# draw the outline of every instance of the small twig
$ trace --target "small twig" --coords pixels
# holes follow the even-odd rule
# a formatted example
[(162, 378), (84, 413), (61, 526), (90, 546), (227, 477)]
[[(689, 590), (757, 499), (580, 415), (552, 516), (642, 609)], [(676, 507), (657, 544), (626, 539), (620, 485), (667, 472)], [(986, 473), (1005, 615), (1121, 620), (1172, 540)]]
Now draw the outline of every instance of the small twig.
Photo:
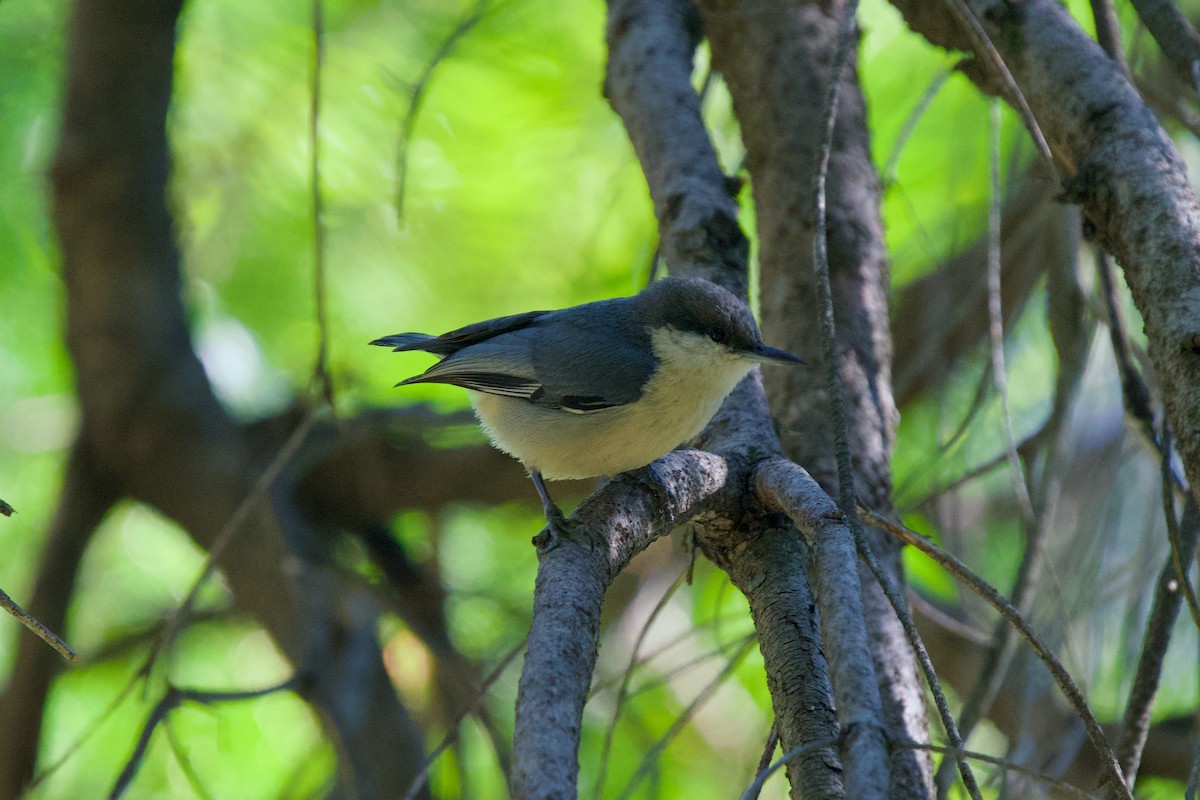
[(871, 525), (926, 553), (990, 604), (1013, 625), (1047, 667), (1055, 681), (1084, 724), (1091, 742), (1105, 768), (1108, 780), (1117, 795), (1125, 800), (1135, 800), (1126, 784), (1115, 754), (1104, 733), (1077, 685), (1057, 657), (1039, 638), (1016, 608), (993, 587), (977, 575), (958, 559), (907, 527), (887, 519), (866, 508), (859, 508), (860, 512)]
[(321, 397), (328, 406), (334, 407), (333, 385), (328, 362), (328, 320), (327, 315), (324, 211), (320, 172), (320, 139), (321, 79), (324, 56), (324, 36), (322, 0), (312, 0), (312, 21), (313, 51), (311, 67), (311, 87), (309, 125), (310, 176), (313, 230), (314, 268), (314, 294), (317, 335), (317, 351), (312, 376)]
[(404, 800), (413, 800), (418, 796), (428, 780), (429, 771), (440, 756), (457, 741), (461, 724), (467, 716), (483, 706), (488, 691), (518, 655), (525, 649), (527, 639), (523, 639), (510, 650), (483, 680), (477, 692), (475, 701), (462, 710), (451, 725), (445, 737), (426, 759), (420, 771), (414, 778), (403, 796)]
[(653, 624), (673, 595), (681, 586), (685, 577), (690, 574), (690, 561), (689, 564), (672, 583), (659, 600), (639, 632), (631, 652), (629, 664), (624, 671), (615, 701), (611, 720), (605, 735), (593, 796), (598, 799), (601, 795), (607, 772), (607, 768), (616, 729), (623, 706), (628, 694), (630, 681), (636, 666), (640, 649)]
[(1170, 0), (1131, 0), (1139, 17), (1164, 54), (1190, 89), (1194, 92), (1200, 91), (1200, 36), (1190, 22)]
[(832, 747), (838, 744), (837, 739), (827, 738), (807, 743), (790, 750), (765, 769), (760, 768), (752, 784), (742, 793), (740, 800), (756, 800), (767, 780), (776, 772), (785, 766), (792, 760), (807, 753), (826, 748)]
[[(899, 594), (871, 551), (858, 516), (855, 480), (851, 457), (843, 387), (841, 382), (832, 292), (827, 249), (826, 213), (826, 183), (843, 72), (847, 63), (856, 20), (857, 0), (851, 0), (845, 7), (839, 29), (829, 88), (822, 110), (823, 125), (815, 172), (815, 202), (814, 263), (820, 295), (820, 314), (827, 387), (829, 392), (837, 462), (840, 508), (853, 535), (858, 553), (867, 565), (887, 597), (917, 655), (936, 701), (949, 738), (958, 749), (963, 745), (931, 662), (908, 611), (906, 601)], [(968, 762), (959, 757), (958, 764), (965, 785), (973, 800), (982, 799)]]
[(176, 761), (194, 793), (203, 800), (213, 800), (213, 796), (207, 789), (183, 747), (176, 733), (170, 717), (164, 720), (163, 726), (168, 742)]
[[(745, 620), (744, 612), (730, 614), (721, 619), (710, 619), (673, 637), (655, 650), (638, 659), (635, 666), (641, 667), (707, 628), (713, 628), (713, 638), (719, 640), (719, 625), (720, 621)], [(716, 646), (711, 651), (701, 654), (673, 667), (661, 675), (674, 676), (709, 659), (726, 656), (731, 644), (727, 642)], [(621, 676), (593, 683), (588, 694), (588, 700), (618, 685), (624, 677), (624, 672)], [(630, 692), (630, 696), (634, 696), (646, 690), (661, 685), (658, 681), (648, 681), (637, 689)], [(734, 643), (740, 642), (743, 636), (738, 636)]]
[(143, 727), (133, 752), (120, 773), (109, 795), (110, 800), (119, 800), (134, 778), (141, 764), (155, 729), (167, 718), (171, 711), (187, 702), (209, 705), (216, 703), (233, 702), (254, 699), (282, 691), (296, 689), (297, 677), (293, 675), (280, 683), (263, 689), (240, 691), (206, 691), (185, 689), (169, 686), (163, 697), (155, 706)]
[(1189, 774), (1188, 782), (1185, 791), (1185, 800), (1197, 800), (1197, 792), (1200, 791), (1200, 741), (1198, 741)]
[(132, 693), (137, 684), (139, 679), (135, 678), (126, 685), (113, 699), (109, 704), (90, 724), (62, 753), (56, 760), (37, 773), (25, 788), (30, 795), (38, 785), (57, 771), (69, 760), (82, 750), (84, 745), (103, 725), (116, 711), (124, 700)]
[(987, 243), (987, 283), (990, 354), (992, 380), (1000, 402), (1005, 436), (1006, 448), (1014, 494), (1027, 532), (1034, 531), (1038, 525), (1018, 447), (1008, 395), (1001, 296), (1001, 215), (1002, 211), (1000, 173), (1000, 108), (998, 100), (993, 99), (990, 105), (989, 125), (991, 186)]
[(983, 753), (968, 750), (956, 751), (952, 748), (928, 743), (897, 742), (892, 745), (898, 749), (907, 749), (920, 750), (949, 755), (961, 756), (974, 760), (994, 765), (1039, 781), (1066, 795), (1081, 800), (1096, 800), (1096, 796), (1066, 782), (1032, 770), (1020, 764)]
[(986, 59), (999, 79), (1009, 103), (1022, 119), (1039, 153), (1046, 162), (1052, 174), (1057, 174), (1057, 167), (1051, 150), (1024, 96), (1000, 54), (972, 10), (964, 0), (946, 0), (950, 9), (964, 27), (978, 57)]
[(681, 713), (667, 730), (647, 751), (641, 763), (620, 796), (620, 800), (625, 800), (633, 795), (634, 791), (643, 778), (652, 770), (662, 752), (668, 745), (688, 723), (697, 710), (710, 699), (715, 690), (730, 676), (748, 652), (756, 640), (754, 634), (746, 637), (741, 646), (731, 658), (725, 667), (693, 700)]
[(708, 662), (719, 659), (728, 659), (732, 651), (736, 651), (747, 638), (757, 639), (757, 634), (754, 630), (732, 641), (717, 645), (711, 650), (692, 657), (681, 663), (675, 665), (663, 672), (657, 673), (655, 677), (647, 680), (629, 692), (627, 700), (659, 688), (669, 683), (677, 677), (693, 670)]
[[(1019, 450), (1008, 394), (1001, 299), (1001, 224), (1002, 212), (1000, 166), (1000, 107), (998, 99), (990, 102), (989, 127), (989, 156), (991, 185), (987, 242), (987, 275), (990, 357), (992, 382), (999, 399), (1005, 437), (1005, 454), (1025, 536), (1025, 545), (1012, 592), (1012, 603), (1024, 613), (1028, 611), (1043, 552), (1042, 524), (1035, 510)], [(959, 716), (960, 733), (965, 742), (998, 692), (1007, 674), (1016, 650), (1009, 626), (999, 619), (995, 626), (979, 677), (969, 695)], [(947, 763), (943, 762), (936, 777), (939, 797), (945, 797), (951, 782)]]
[[(929, 491), (917, 500), (909, 504), (897, 501), (897, 506), (918, 509), (923, 507), (944, 495), (954, 491), (1005, 464), (1008, 460), (1007, 447), (1000, 452), (983, 462), (969, 469), (961, 475)], [(1018, 443), (1018, 452), (1037, 442), (1047, 430), (1044, 424), (1041, 428), (1027, 436)]]
[(942, 69), (933, 78), (906, 119), (899, 132), (882, 169), (881, 176), (884, 187), (888, 187), (895, 183), (899, 160), (918, 123), (927, 111), (931, 104), (952, 73), (951, 69)]
[[(755, 773), (755, 780), (742, 796), (743, 800), (758, 800), (762, 786), (758, 778), (765, 773), (768, 778), (770, 774), (771, 757), (780, 744), (780, 738), (777, 719), (772, 724), (766, 743)], [(832, 740), (825, 740), (830, 742), (830, 746), (836, 742)]]
[(28, 629), (62, 656), (66, 660), (72, 662), (76, 661), (78, 656), (66, 642), (39, 620), (28, 613), (8, 595), (0, 589), (0, 607), (16, 618)]
[(1162, 449), (1156, 433), (1150, 390), (1133, 361), (1124, 313), (1117, 297), (1116, 280), (1111, 259), (1106, 251), (1097, 248), (1096, 268), (1109, 322), (1110, 338), (1121, 381), (1125, 412), (1134, 418), (1140, 425), (1143, 433), (1156, 449)]
[(435, 69), (452, 53), (458, 42), (484, 18), (489, 0), (477, 0), (472, 9), (465, 13), (453, 29), (446, 36), (422, 69), (410, 92), (410, 100), (402, 122), (397, 159), (396, 216), (398, 223), (403, 220), (408, 170), (408, 150), (422, 103)]
[(158, 643), (151, 647), (146, 661), (138, 674), (148, 674), (159, 653), (173, 641), (182, 623), (190, 613), (203, 586), (216, 568), (223, 554), (235, 537), (244, 527), (254, 507), (267, 492), (295, 455), (322, 414), (319, 409), (309, 411), (293, 431), (218, 534), (208, 552), (208, 557), (200, 574), (192, 584), (184, 599), (167, 620)]
[(1117, 63), (1128, 79), (1130, 74), (1121, 39), (1121, 33), (1119, 23), (1111, 0), (1090, 0), (1092, 14), (1096, 30), (1097, 40), (1106, 53)]
[[(1164, 455), (1162, 469), (1162, 502), (1171, 550), (1156, 582), (1151, 611), (1146, 623), (1141, 650), (1122, 721), (1117, 747), (1119, 761), (1130, 785), (1135, 782), (1150, 727), (1152, 706), (1161, 682), (1165, 658), (1183, 599), (1188, 598), (1189, 607), (1196, 614), (1195, 597), (1187, 578), (1187, 569), (1194, 557), (1200, 525), (1190, 494), (1184, 512), (1184, 531), (1180, 531), (1175, 515), (1173, 484), (1168, 462), (1171, 446), (1170, 426), (1164, 421), (1161, 440)], [(1194, 618), (1200, 624), (1200, 615)]]
[[(1162, 500), (1170, 550), (1170, 557), (1178, 584), (1178, 589), (1186, 601), (1196, 626), (1200, 629), (1200, 605), (1189, 578), (1190, 567), (1195, 555), (1196, 538), (1193, 530), (1186, 539), (1182, 534), (1174, 509), (1174, 485), (1170, 463), (1171, 459), (1171, 430), (1168, 422), (1164, 417), (1161, 437), (1163, 453), (1161, 460), (1161, 472)], [(1194, 502), (1189, 494), (1186, 500), (1189, 504)]]

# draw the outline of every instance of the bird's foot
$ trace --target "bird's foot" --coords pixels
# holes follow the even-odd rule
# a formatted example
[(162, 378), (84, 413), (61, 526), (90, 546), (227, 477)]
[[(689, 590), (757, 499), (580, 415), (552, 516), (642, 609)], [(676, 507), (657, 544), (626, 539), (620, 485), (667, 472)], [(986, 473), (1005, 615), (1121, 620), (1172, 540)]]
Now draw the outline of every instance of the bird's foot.
[(565, 538), (569, 538), (571, 534), (571, 524), (560, 510), (555, 505), (546, 509), (547, 526), (532, 539), (532, 543), (537, 547), (539, 554), (545, 554), (558, 547)]

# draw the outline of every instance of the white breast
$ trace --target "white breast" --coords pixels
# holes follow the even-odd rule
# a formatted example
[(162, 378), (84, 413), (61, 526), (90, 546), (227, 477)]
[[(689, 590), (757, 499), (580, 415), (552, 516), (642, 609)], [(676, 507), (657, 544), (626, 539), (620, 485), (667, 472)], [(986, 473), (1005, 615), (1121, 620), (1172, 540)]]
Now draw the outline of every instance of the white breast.
[(521, 399), (471, 392), (471, 402), (484, 429), (495, 445), (550, 479), (574, 479), (616, 474), (643, 466), (698, 435), (720, 406), (721, 402), (754, 365), (701, 336), (666, 328), (653, 331), (652, 338), (660, 366), (636, 402), (623, 406), (580, 414), (537, 406)]

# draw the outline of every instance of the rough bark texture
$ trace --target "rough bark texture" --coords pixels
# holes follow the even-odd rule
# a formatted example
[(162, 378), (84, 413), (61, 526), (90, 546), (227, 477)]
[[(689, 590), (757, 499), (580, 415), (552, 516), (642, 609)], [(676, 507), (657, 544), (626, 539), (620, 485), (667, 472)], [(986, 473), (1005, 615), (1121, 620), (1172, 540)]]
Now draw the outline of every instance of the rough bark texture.
[(526, 800), (575, 797), (578, 769), (578, 751), (582, 714), (595, 663), (602, 601), (609, 584), (631, 559), (659, 536), (669, 532), (673, 526), (705, 511), (726, 513), (736, 499), (738, 487), (728, 483), (728, 470), (722, 458), (699, 450), (670, 453), (642, 470), (618, 477), (587, 499), (572, 517), (573, 535), (542, 557), (534, 595), (534, 611), (520, 683), (514, 739), (513, 795)]
[[(696, 24), (690, 4), (676, 0), (653, 2), (634, 0), (610, 5), (608, 91), (613, 107), (623, 118), (647, 178), (658, 215), (663, 249), (673, 270), (697, 272), (740, 291), (744, 285), (745, 240), (736, 226), (736, 206), (723, 190), (726, 185), (700, 118), (699, 102), (690, 84), (692, 40), (683, 34)], [(731, 463), (752, 463), (778, 452), (778, 444), (770, 429), (761, 394), (749, 392), (743, 383), (703, 438), (704, 445), (726, 456)], [(766, 573), (777, 580), (752, 584), (739, 579), (749, 567), (738, 562), (753, 555), (754, 547), (746, 547), (744, 537), (763, 534), (753, 529), (742, 536), (702, 535), (699, 543), (708, 556), (729, 571), (747, 592), (753, 609), (801, 596), (790, 583), (800, 576), (783, 577), (782, 570)], [(811, 663), (791, 673), (774, 674), (770, 685), (784, 751), (811, 741), (812, 727), (792, 724), (815, 706), (800, 707), (796, 702), (815, 689), (786, 682), (791, 675), (824, 675), (825, 664)], [(744, 31), (745, 20), (763, 16), (763, 9), (713, 19), (711, 6), (703, 6), (704, 26), (717, 58), (723, 35)], [(760, 640), (797, 654), (814, 653), (804, 640), (811, 634), (792, 625), (759, 630)], [(873, 797), (875, 770), (869, 746), (854, 750), (855, 764), (846, 763), (847, 786), (856, 785)], [(722, 430), (732, 413), (758, 429), (756, 445), (726, 441)], [(792, 98), (785, 93), (773, 93), (787, 82), (786, 76), (780, 84), (764, 87), (764, 101), (779, 112)], [(809, 783), (837, 791), (832, 775), (806, 779), (792, 775), (794, 797)], [(767, 620), (803, 619), (812, 612), (796, 604), (791, 611), (758, 617)], [(841, 630), (836, 623), (823, 629), (826, 636), (847, 635), (845, 652), (853, 652), (856, 632)], [(843, 574), (857, 580), (855, 558), (838, 565)], [(770, 197), (794, 211), (794, 197)], [(816, 597), (822, 608), (835, 602), (833, 596)], [(760, 225), (764, 240), (774, 233)], [(861, 617), (850, 624), (862, 631)], [(787, 644), (773, 642), (776, 632)], [(660, 41), (659, 37), (673, 36), (674, 42)], [(815, 754), (808, 766), (817, 769)], [(652, 87), (654, 91), (625, 87)], [(725, 269), (713, 270), (714, 261)], [(743, 120), (744, 129), (755, 122)]]
[[(745, 538), (744, 552), (728, 566), (731, 581), (747, 596), (759, 642), (779, 728), (788, 732), (788, 742), (818, 742), (831, 731), (841, 730), (837, 711), (826, 689), (831, 683), (814, 595), (807, 576), (810, 553), (791, 526), (783, 525), (752, 530)], [(847, 796), (837, 747), (827, 747), (806, 752), (787, 763), (788, 782), (804, 800)], [(762, 584), (774, 587), (770, 593), (758, 590)], [(794, 749), (785, 743), (783, 752)]]
[(884, 756), (887, 750), (878, 682), (871, 658), (862, 656), (870, 652), (864, 628), (857, 624), (864, 614), (860, 583), (853, 572), (845, 571), (844, 565), (856, 561), (854, 537), (837, 505), (803, 469), (781, 458), (761, 462), (754, 472), (754, 485), (768, 508), (787, 514), (808, 540), (814, 556), (811, 566), (815, 593), (826, 600), (821, 607), (827, 655), (833, 678), (839, 721), (845, 737), (843, 749), (847, 763), (865, 764), (870, 768), (846, 773), (846, 793), (849, 798), (888, 796), (889, 771)]
[[(708, 0), (701, 5), (716, 65), (728, 83), (741, 127), (753, 187), (761, 244), (763, 328), (767, 339), (808, 357), (821, 353), (813, 254), (812, 196), (821, 111), (836, 42), (837, 21), (842, 6), (792, 5), (752, 6), (739, 2)], [(854, 67), (846, 71), (835, 127), (827, 188), (828, 249), (843, 382), (858, 491), (866, 501), (879, 508), (890, 508), (890, 458), (897, 415), (891, 394), (891, 346), (887, 309), (888, 274), (879, 209), (880, 186), (870, 159), (863, 100)], [(767, 373), (767, 388), (772, 407), (778, 410), (785, 454), (808, 469), (828, 492), (837, 488), (833, 430), (828, 423), (829, 399), (820, 369)], [(862, 593), (890, 736), (922, 741), (928, 735), (923, 693), (915, 661), (899, 623), (878, 586), (864, 576)], [(893, 790), (903, 796), (924, 796), (929, 792), (929, 756), (898, 750), (893, 763)], [(904, 584), (896, 545), (871, 532), (871, 545), (893, 581)]]
[[(1116, 64), (1079, 27), (1064, 8), (1049, 0), (1031, 0), (1021, 3), (986, 3), (980, 20), (1026, 98), (1066, 178), (1067, 197), (1081, 205), (1086, 219), (1096, 227), (1098, 241), (1120, 261), (1136, 304), (1143, 317), (1151, 358), (1194, 497), (1200, 498), (1200, 207), (1175, 148), (1143, 100)], [(940, 6), (906, 0), (893, 0), (911, 27), (935, 44), (970, 51), (970, 42)], [(967, 72), (987, 91), (992, 83), (979, 66)]]

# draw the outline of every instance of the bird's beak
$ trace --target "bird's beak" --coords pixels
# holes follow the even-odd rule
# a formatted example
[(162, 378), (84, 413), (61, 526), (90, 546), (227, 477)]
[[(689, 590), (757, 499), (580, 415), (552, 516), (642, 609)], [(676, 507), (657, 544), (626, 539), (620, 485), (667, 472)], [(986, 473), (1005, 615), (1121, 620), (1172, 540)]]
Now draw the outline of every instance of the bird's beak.
[(760, 342), (753, 347), (746, 355), (751, 359), (763, 363), (769, 363), (785, 365), (807, 365), (807, 361), (783, 350), (772, 347)]

